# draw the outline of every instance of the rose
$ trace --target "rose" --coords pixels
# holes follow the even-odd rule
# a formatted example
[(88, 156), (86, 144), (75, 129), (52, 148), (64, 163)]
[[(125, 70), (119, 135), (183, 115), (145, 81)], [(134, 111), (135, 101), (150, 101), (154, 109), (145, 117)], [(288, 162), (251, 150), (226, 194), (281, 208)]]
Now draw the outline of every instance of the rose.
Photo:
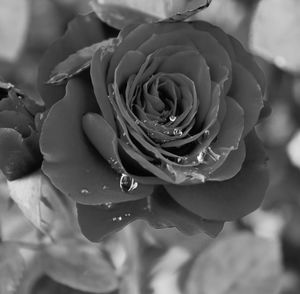
[[(204, 22), (197, 21), (189, 23), (161, 23), (130, 26), (122, 30), (117, 38), (112, 40), (109, 47), (102, 46), (93, 56), (90, 73), (91, 83), (86, 72), (69, 80), (63, 100), (57, 96), (42, 129), (41, 148), (44, 157), (43, 170), (55, 186), (77, 202), (78, 217), (83, 233), (92, 240), (97, 240), (109, 231), (119, 228), (137, 218), (146, 218), (155, 226), (174, 226), (188, 233), (201, 229), (213, 235), (220, 231), (224, 222), (241, 217), (257, 208), (263, 198), (268, 182), (265, 155), (254, 128), (263, 112), (263, 95), (265, 86), (263, 75), (253, 59), (237, 41), (216, 27)], [(65, 38), (55, 45), (55, 53), (73, 36), (71, 28)], [(51, 92), (52, 98), (56, 90), (47, 85), (47, 91), (42, 87), (42, 92)], [(50, 65), (47, 70), (40, 70), (44, 79), (48, 78)], [(56, 63), (66, 57), (69, 53), (56, 58)], [(53, 56), (50, 49), (46, 56)]]
[(13, 180), (22, 177), (40, 167), (42, 158), (39, 148), (39, 136), (38, 131), (39, 119), (35, 118), (36, 114), (44, 111), (43, 106), (37, 104), (36, 102), (25, 95), (19, 90), (9, 83), (0, 82), (0, 164), (0, 168), (8, 180)]

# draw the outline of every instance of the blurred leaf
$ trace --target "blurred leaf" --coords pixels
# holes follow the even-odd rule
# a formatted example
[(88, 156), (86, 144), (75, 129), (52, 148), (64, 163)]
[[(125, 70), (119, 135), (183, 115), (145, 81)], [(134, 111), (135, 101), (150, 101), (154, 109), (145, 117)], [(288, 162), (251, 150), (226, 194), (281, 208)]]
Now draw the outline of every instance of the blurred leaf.
[(24, 214), (37, 228), (46, 233), (50, 233), (54, 237), (58, 237), (74, 235), (78, 231), (76, 222), (73, 213), (72, 202), (58, 191), (42, 173), (37, 172), (26, 177), (13, 181), (9, 181), (8, 184), (12, 198), (18, 205)]
[(300, 29), (300, 2), (296, 0), (280, 1), (282, 0), (263, 0), (258, 5), (252, 21), (250, 39), (250, 46), (254, 53), (274, 63), (279, 67), (288, 71), (296, 72), (300, 73)]
[(2, 243), (0, 246), (0, 294), (13, 294), (17, 288), (22, 277), (24, 269), (24, 262), (22, 257), (20, 254), (17, 246), (11, 243), (9, 244)]
[(217, 240), (197, 258), (192, 269), (186, 285), (186, 291), (183, 293), (192, 294), (256, 294), (258, 293), (271, 294), (279, 293), (280, 276), (281, 272), (279, 246), (278, 242), (256, 237), (247, 233), (243, 233)]
[(66, 239), (58, 243), (55, 243), (47, 247), (41, 258), (44, 265), (44, 269), (47, 274), (56, 281), (78, 290), (96, 293), (110, 292), (117, 289), (118, 285), (117, 278), (111, 265), (104, 258), (99, 247), (82, 239), (76, 238)]
[[(56, 282), (50, 278), (46, 276), (42, 276), (36, 283), (32, 289), (33, 290), (29, 293), (32, 294), (54, 294), (52, 293), (59, 294), (90, 294), (93, 292), (85, 292), (87, 291), (81, 292), (83, 291), (73, 289), (69, 287)], [(118, 294), (118, 291), (113, 291), (115, 292), (110, 292), (106, 294)]]
[(25, 40), (29, 21), (29, 9), (27, 0), (0, 0), (0, 38), (1, 42), (0, 51), (0, 59), (3, 59), (12, 62), (16, 60)]
[(300, 131), (298, 130), (290, 141), (287, 146), (287, 153), (289, 158), (293, 165), (294, 165), (299, 168), (300, 168)]
[(116, 38), (111, 38), (84, 48), (71, 55), (61, 62), (55, 67), (51, 73), (50, 80), (46, 83), (51, 84), (61, 84), (75, 75), (78, 74), (90, 66), (91, 60), (94, 54), (98, 49), (103, 48), (103, 50), (113, 50), (114, 47), (117, 40)]
[(154, 0), (150, 1), (146, 0), (93, 0), (92, 7), (95, 12), (101, 20), (113, 27), (120, 29), (130, 24), (158, 21), (160, 19), (164, 19), (169, 18), (165, 21), (181, 21), (187, 18), (210, 5), (211, 0), (206, 1), (202, 0), (201, 1), (197, 0), (197, 6), (193, 5), (193, 9), (187, 9), (186, 5), (186, 1), (178, 0)]

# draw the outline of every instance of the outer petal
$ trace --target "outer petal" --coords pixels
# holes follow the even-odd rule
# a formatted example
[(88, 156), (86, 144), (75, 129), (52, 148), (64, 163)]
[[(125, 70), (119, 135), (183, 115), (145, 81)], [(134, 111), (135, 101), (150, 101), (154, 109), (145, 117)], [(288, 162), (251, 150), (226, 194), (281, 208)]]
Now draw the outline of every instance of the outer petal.
[(78, 79), (75, 79), (68, 82), (66, 95), (62, 100), (56, 103), (50, 111), (44, 123), (40, 139), (41, 149), (44, 156), (44, 160), (42, 168), (44, 172), (50, 179), (55, 186), (65, 194), (82, 203), (97, 204), (104, 203), (110, 201), (121, 202), (148, 196), (143, 193), (140, 194), (138, 188), (132, 193), (126, 194), (121, 191), (119, 185), (119, 175), (115, 173), (106, 161), (88, 143), (82, 129), (82, 117), (86, 112), (97, 111), (98, 107), (94, 96), (89, 87), (85, 87), (83, 82)]
[(38, 149), (38, 139), (36, 133), (32, 130), (30, 136), (24, 139), (16, 130), (7, 128), (1, 128), (0, 131), (0, 168), (8, 179), (9, 180), (14, 180), (18, 178), (22, 177), (39, 168), (41, 164), (42, 158), (40, 153)]
[(265, 93), (266, 84), (263, 72), (259, 67), (252, 56), (245, 49), (240, 42), (231, 36), (227, 34), (219, 28), (213, 25), (203, 21), (197, 21), (191, 23), (194, 27), (201, 31), (206, 31), (213, 35), (218, 41), (227, 51), (232, 59), (239, 63), (248, 70), (253, 76), (256, 80), (260, 87), (263, 94)]
[(64, 96), (65, 92), (65, 86), (56, 86), (45, 84), (49, 77), (51, 72), (58, 63), (66, 59), (71, 54), (83, 48), (111, 37), (117, 34), (115, 30), (102, 23), (94, 13), (77, 17), (71, 22), (65, 35), (51, 46), (43, 57), (39, 67), (38, 82), (38, 89), (42, 98), (45, 102), (47, 107), (52, 105)]
[(152, 196), (145, 199), (114, 204), (109, 203), (105, 205), (87, 205), (77, 204), (78, 220), (83, 234), (91, 241), (97, 242), (108, 234), (121, 229), (131, 222), (137, 219), (144, 219), (151, 223), (151, 225), (157, 228), (176, 227), (181, 231), (187, 234), (191, 234), (203, 231), (210, 235), (215, 236), (223, 229), (223, 222), (211, 221), (206, 220), (188, 211), (174, 201), (163, 187), (159, 186), (155, 190)]
[(237, 63), (233, 63), (233, 76), (232, 85), (229, 91), (229, 95), (235, 99), (244, 110), (244, 118), (245, 124), (244, 129), (243, 136), (247, 135), (253, 128), (257, 122), (261, 111), (263, 107), (262, 93), (259, 85), (252, 75), (244, 68)]
[(221, 182), (208, 182), (204, 184), (186, 186), (170, 185), (166, 185), (166, 189), (175, 200), (188, 210), (207, 219), (228, 221), (229, 220), (234, 220), (248, 214), (257, 208), (260, 204), (266, 191), (268, 184), (268, 174), (265, 155), (263, 148), (260, 141), (253, 130), (246, 138), (247, 157), (241, 170), (233, 179)]

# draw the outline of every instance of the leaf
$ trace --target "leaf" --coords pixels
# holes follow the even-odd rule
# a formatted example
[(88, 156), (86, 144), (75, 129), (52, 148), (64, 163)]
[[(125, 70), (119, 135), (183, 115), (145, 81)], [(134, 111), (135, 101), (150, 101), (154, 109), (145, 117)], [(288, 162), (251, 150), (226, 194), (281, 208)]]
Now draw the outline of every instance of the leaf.
[(282, 69), (296, 73), (300, 73), (300, 57), (299, 53), (300, 49), (300, 2), (296, 0), (283, 1), (279, 0), (267, 0), (263, 1), (260, 1), (255, 12), (251, 26), (250, 41), (250, 47), (254, 53), (272, 62)]
[(100, 251), (99, 247), (82, 239), (76, 238), (66, 239), (58, 243), (55, 243), (49, 246), (41, 257), (45, 271), (51, 278), (58, 282), (78, 290), (96, 293), (110, 292), (117, 289), (118, 285), (117, 277), (111, 265), (104, 258)]
[(76, 234), (79, 231), (73, 213), (72, 202), (58, 191), (42, 173), (37, 172), (26, 177), (13, 181), (8, 182), (11, 197), (17, 204), (24, 214), (31, 222), (34, 225), (43, 232), (50, 234), (55, 238), (59, 238)]
[(258, 293), (271, 294), (279, 293), (281, 268), (280, 263), (280, 257), (278, 241), (263, 239), (247, 233), (240, 233), (218, 240), (199, 255), (194, 264), (186, 284), (186, 291), (183, 293), (192, 294), (256, 294)]
[(162, 21), (165, 22), (178, 22), (183, 21), (199, 12), (200, 11), (205, 9), (209, 7), (212, 1), (213, 0), (206, 0), (206, 3), (198, 6), (193, 9), (188, 10), (184, 10), (183, 12), (176, 13), (176, 14)]
[(58, 64), (53, 70), (49, 79), (47, 83), (50, 84), (60, 84), (78, 74), (89, 67), (90, 67), (92, 57), (97, 50), (101, 48), (104, 50), (113, 50), (117, 43), (118, 39), (115, 38), (111, 38), (84, 48), (79, 50), (75, 53), (70, 55), (63, 61)]
[(133, 23), (139, 23), (156, 21), (160, 19), (166, 17), (167, 10), (172, 4), (175, 0), (167, 0), (163, 1), (159, 0), (146, 1), (138, 0), (94, 0), (90, 3), (94, 11), (101, 20), (114, 28), (121, 29), (126, 26)]
[[(50, 278), (46, 276), (42, 276), (36, 283), (33, 287), (31, 292), (26, 293), (29, 294), (51, 294), (55, 293), (64, 294), (89, 294), (92, 292), (87, 292), (85, 291), (83, 292), (79, 290), (73, 289), (69, 287), (56, 282)], [(117, 291), (106, 293), (109, 294), (119, 294), (118, 289)]]
[(27, 31), (29, 22), (29, 9), (27, 0), (0, 0), (0, 38), (1, 42), (0, 51), (0, 59), (3, 59), (12, 62), (16, 60), (23, 45), (25, 41)]
[[(146, 0), (94, 0), (91, 4), (94, 11), (102, 21), (117, 29), (121, 29), (130, 24), (153, 22), (162, 19), (167, 22), (174, 21), (181, 21), (193, 15), (199, 11), (209, 6), (211, 0), (203, 1), (198, 1), (199, 3), (195, 9), (185, 10), (186, 5), (185, 1), (179, 0), (154, 0), (150, 1)], [(184, 11), (175, 15), (174, 14), (180, 11)]]
[(23, 274), (24, 268), (24, 261), (16, 245), (11, 243), (10, 244), (2, 243), (0, 246), (0, 294), (13, 294), (17, 288), (19, 284)]

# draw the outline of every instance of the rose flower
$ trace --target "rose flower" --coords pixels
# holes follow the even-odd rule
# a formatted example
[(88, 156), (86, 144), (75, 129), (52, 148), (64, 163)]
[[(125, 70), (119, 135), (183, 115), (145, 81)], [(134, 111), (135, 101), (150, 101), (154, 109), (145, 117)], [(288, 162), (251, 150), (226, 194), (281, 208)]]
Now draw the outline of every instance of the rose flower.
[(35, 118), (36, 114), (44, 111), (44, 108), (33, 100), (25, 95), (19, 90), (9, 83), (0, 82), (0, 164), (0, 168), (8, 180), (14, 180), (24, 176), (39, 168), (41, 164), (42, 158), (39, 148), (39, 119)]
[[(40, 144), (44, 159), (42, 169), (56, 187), (77, 202), (78, 218), (82, 231), (89, 239), (96, 241), (109, 232), (120, 228), (138, 218), (146, 219), (157, 228), (174, 226), (186, 233), (193, 233), (201, 230), (215, 236), (222, 228), (225, 221), (234, 220), (248, 214), (259, 206), (267, 189), (268, 179), (265, 153), (255, 131), (255, 126), (263, 115), (265, 82), (261, 71), (250, 54), (246, 52), (239, 42), (216, 27), (205, 22), (153, 23), (129, 26), (121, 30), (118, 36), (103, 43), (92, 57), (90, 72), (85, 71), (69, 80), (66, 87), (45, 84), (53, 67), (76, 51), (111, 36), (104, 33), (106, 29), (93, 14), (76, 20), (70, 27), (68, 33), (47, 52), (40, 70), (40, 91), (47, 105), (52, 106), (43, 125)], [(66, 46), (82, 36), (83, 40), (73, 48)]]

